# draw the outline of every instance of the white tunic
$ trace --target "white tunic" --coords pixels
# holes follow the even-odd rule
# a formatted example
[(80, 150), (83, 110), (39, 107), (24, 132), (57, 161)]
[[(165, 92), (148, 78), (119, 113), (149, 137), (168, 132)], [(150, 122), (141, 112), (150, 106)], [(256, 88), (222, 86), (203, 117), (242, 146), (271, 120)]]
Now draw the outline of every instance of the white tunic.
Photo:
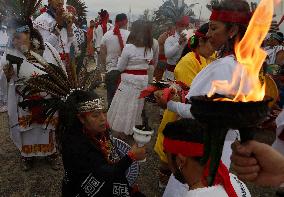
[[(6, 106), (7, 102), (7, 83), (6, 78), (0, 77), (0, 107), (4, 106)], [(3, 56), (6, 50), (8, 43), (9, 38), (7, 32), (4, 30), (0, 30), (0, 59)], [(2, 67), (0, 67), (0, 75), (1, 77), (1, 72), (3, 72)], [(2, 108), (4, 109), (5, 108), (7, 107)], [(5, 111), (7, 109), (3, 110)]]
[(59, 33), (60, 35), (58, 36), (52, 33), (56, 25), (56, 21), (55, 20), (52, 16), (45, 12), (39, 16), (33, 22), (35, 30), (36, 29), (40, 32), (45, 42), (49, 42), (59, 53), (64, 53), (62, 52), (68, 53), (70, 52), (70, 48), (72, 43), (76, 46), (77, 46), (76, 42), (76, 38), (72, 37), (68, 37), (67, 30), (66, 28), (62, 28), (60, 32)]
[[(121, 76), (121, 82), (111, 104), (110, 108), (107, 114), (108, 121), (111, 128), (116, 131), (126, 133), (124, 134), (129, 135), (133, 134), (132, 128), (137, 124), (141, 124), (142, 122), (141, 115), (144, 104), (144, 99), (138, 99), (140, 93), (143, 89), (147, 87), (148, 81), (148, 75), (136, 75), (124, 73)], [(118, 70), (122, 71), (126, 70), (147, 70), (149, 67), (149, 61), (153, 59), (153, 54), (152, 50), (147, 52), (145, 56), (145, 48), (143, 47), (138, 48), (132, 44), (126, 44), (123, 50), (121, 57), (118, 62)]]
[[(121, 54), (121, 49), (117, 35), (114, 35), (113, 30), (109, 30), (111, 31), (106, 32), (102, 39), (101, 44), (102, 45), (106, 46), (107, 51), (106, 62), (106, 68), (107, 72), (111, 71), (112, 70), (117, 70), (118, 57), (119, 58)], [(120, 31), (123, 41), (124, 45), (125, 45), (127, 40), (130, 33), (129, 31), (124, 29), (120, 29)]]
[[(174, 66), (177, 64), (182, 54), (185, 44), (181, 45), (179, 43), (180, 36), (178, 32), (176, 32), (175, 35), (168, 37), (165, 42), (164, 47), (165, 55), (167, 59), (167, 63)], [(165, 77), (167, 79), (174, 80), (174, 76), (173, 72), (166, 70)]]
[[(94, 34), (95, 48), (98, 50), (96, 51), (100, 51), (100, 47), (102, 42), (102, 39), (104, 35), (102, 26), (100, 25), (94, 30)], [(113, 30), (112, 29), (113, 25), (109, 23), (107, 23), (107, 31)]]
[[(28, 123), (31, 116), (31, 112), (18, 107), (18, 103), (22, 101), (23, 99), (16, 90), (22, 87), (23, 83), (18, 79), (28, 80), (32, 75), (37, 74), (42, 74), (43, 72), (35, 67), (27, 61), (25, 56), (19, 51), (15, 49), (11, 49), (7, 53), (21, 58), (23, 58), (23, 63), (20, 68), (18, 75), (14, 75), (9, 82), (8, 86), (8, 108), (9, 122), (11, 137), (17, 148), (21, 151), (21, 155), (26, 157), (39, 156), (45, 156), (53, 154), (56, 150), (55, 145), (54, 134), (55, 118), (49, 125), (47, 129), (45, 124), (41, 124), (33, 123), (30, 126)], [(62, 67), (62, 63), (56, 49), (52, 47), (49, 43), (45, 43), (45, 50), (43, 56), (48, 62), (57, 65), (58, 61)], [(1, 58), (0, 64), (2, 67), (8, 63), (6, 59), (6, 54)], [(15, 74), (17, 72), (17, 65), (13, 65)], [(4, 72), (2, 72), (2, 77), (6, 79)]]
[[(171, 185), (169, 188), (167, 185), (167, 187), (163, 195), (163, 197), (210, 197), (208, 196), (217, 197), (229, 197), (224, 188), (222, 185), (220, 185), (209, 187), (192, 190), (189, 190), (189, 189), (188, 185), (184, 185), (177, 181), (173, 175), (171, 175), (168, 185)], [(230, 173), (230, 177), (231, 183), (238, 197), (251, 197), (250, 193), (248, 189), (244, 183), (238, 179), (235, 175), (231, 174)], [(180, 184), (180, 186), (176, 186)]]
[(272, 147), (278, 151), (282, 154), (284, 155), (284, 141), (277, 137), (282, 133), (282, 132), (284, 128), (284, 111), (282, 111), (278, 116), (276, 120), (277, 129), (276, 130), (276, 138), (273, 144), (272, 143)]

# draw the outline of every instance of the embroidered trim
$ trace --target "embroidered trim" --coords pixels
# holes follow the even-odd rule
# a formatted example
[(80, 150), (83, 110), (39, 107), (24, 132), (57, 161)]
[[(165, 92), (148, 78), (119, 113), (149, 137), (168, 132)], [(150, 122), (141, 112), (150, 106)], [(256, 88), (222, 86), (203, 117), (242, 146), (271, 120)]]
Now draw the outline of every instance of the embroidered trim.
[(96, 179), (91, 173), (85, 180), (82, 184), (81, 187), (85, 193), (88, 197), (92, 197), (96, 195), (101, 189), (105, 183), (106, 182), (101, 182)]
[(113, 185), (113, 193), (114, 197), (126, 197), (130, 196), (127, 184), (115, 183)]
[(53, 137), (52, 133), (53, 135), (52, 129), (49, 134), (49, 144), (41, 144), (27, 145), (23, 145), (22, 148), (21, 152), (26, 154), (37, 153), (48, 153), (53, 151), (55, 147), (54, 140), (53, 141)]

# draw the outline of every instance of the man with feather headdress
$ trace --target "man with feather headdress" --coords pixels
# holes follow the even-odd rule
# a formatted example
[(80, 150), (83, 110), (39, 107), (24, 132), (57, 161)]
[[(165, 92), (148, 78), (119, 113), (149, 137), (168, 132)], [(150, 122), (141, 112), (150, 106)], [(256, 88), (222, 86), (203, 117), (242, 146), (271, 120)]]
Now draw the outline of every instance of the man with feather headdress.
[[(42, 108), (40, 105), (32, 106), (25, 110), (19, 107), (18, 103), (25, 99), (34, 100), (43, 100), (46, 98), (46, 94), (35, 94), (31, 95), (27, 98), (20, 93), (26, 80), (43, 73), (43, 71), (38, 67), (39, 63), (32, 55), (41, 54), (44, 59), (57, 66), (63, 66), (59, 55), (55, 48), (49, 43), (44, 43), (40, 33), (34, 29), (30, 17), (39, 4), (40, 1), (25, 1), (19, 0), (15, 1), (11, 1), (10, 16), (8, 23), (8, 30), (11, 40), (11, 45), (1, 58), (0, 65), (3, 69), (0, 77), (6, 80), (8, 87), (8, 110), (10, 131), (12, 140), (19, 150), (21, 154), (23, 163), (22, 167), (24, 171), (29, 170), (32, 166), (33, 157), (46, 156), (50, 162), (53, 169), (58, 169), (56, 158), (56, 154), (55, 132), (54, 134), (57, 118), (52, 118), (49, 125), (47, 126), (42, 118)], [(16, 11), (17, 8), (19, 12)]]

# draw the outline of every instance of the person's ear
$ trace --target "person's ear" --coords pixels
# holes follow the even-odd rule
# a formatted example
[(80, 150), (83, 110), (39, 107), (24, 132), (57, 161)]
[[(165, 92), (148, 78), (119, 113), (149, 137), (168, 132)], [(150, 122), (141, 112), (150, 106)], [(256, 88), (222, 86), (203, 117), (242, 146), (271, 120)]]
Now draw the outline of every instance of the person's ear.
[(229, 33), (229, 38), (232, 39), (233, 38), (238, 34), (239, 30), (239, 26), (235, 25), (234, 25), (230, 28)]
[(180, 154), (178, 154), (176, 158), (176, 162), (178, 166), (178, 167), (182, 169), (186, 164), (187, 160), (187, 157), (184, 156)]

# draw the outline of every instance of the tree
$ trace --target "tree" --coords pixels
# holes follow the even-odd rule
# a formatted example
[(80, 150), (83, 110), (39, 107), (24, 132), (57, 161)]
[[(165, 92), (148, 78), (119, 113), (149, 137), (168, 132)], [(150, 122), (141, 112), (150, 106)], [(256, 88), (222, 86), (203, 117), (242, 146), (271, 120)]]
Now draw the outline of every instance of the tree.
[(197, 4), (191, 4), (189, 5), (185, 3), (185, 0), (166, 0), (159, 8), (159, 9), (154, 12), (153, 24), (154, 26), (154, 34), (156, 37), (162, 32), (170, 25), (174, 25), (178, 19), (179, 19), (183, 16), (189, 16), (191, 20), (191, 21), (195, 21), (195, 15), (192, 9)]

